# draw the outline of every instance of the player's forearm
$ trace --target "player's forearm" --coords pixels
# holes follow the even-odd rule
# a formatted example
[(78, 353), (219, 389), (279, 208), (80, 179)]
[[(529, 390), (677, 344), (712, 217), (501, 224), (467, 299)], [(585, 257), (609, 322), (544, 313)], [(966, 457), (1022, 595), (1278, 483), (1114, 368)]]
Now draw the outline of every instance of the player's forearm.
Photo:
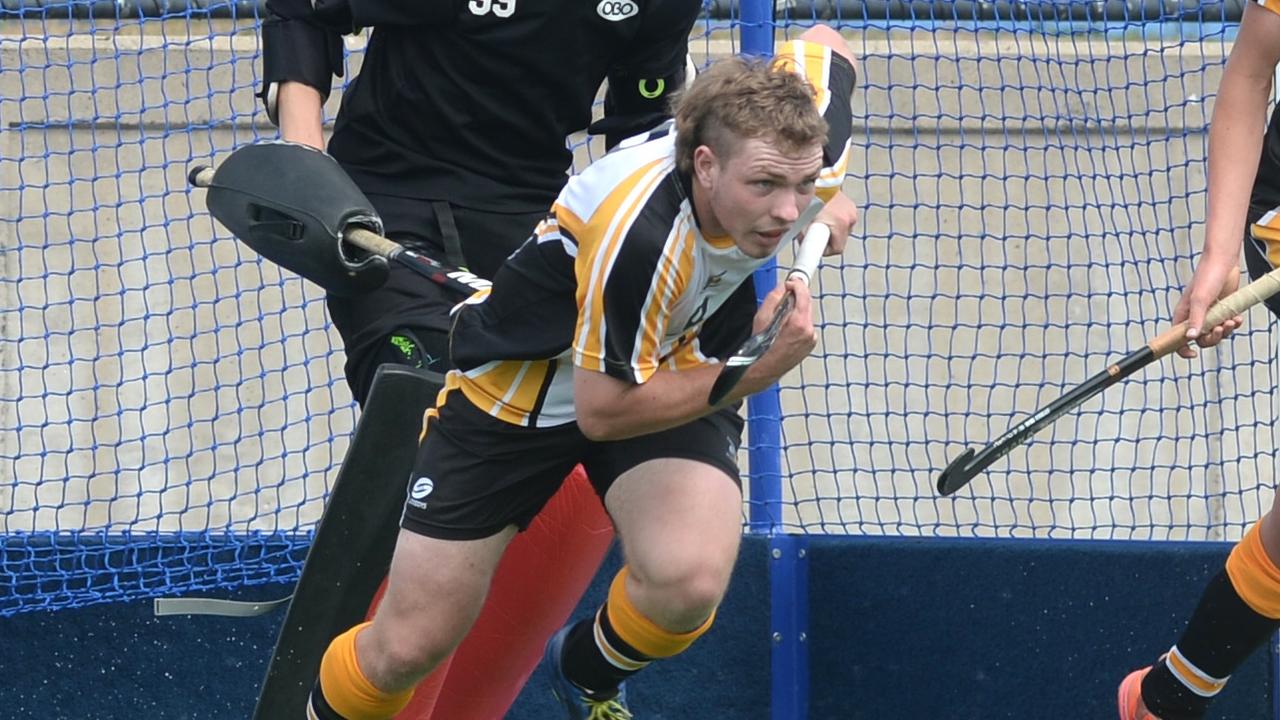
[(720, 408), (730, 406), (773, 385), (779, 376), (772, 372), (770, 363), (762, 361), (750, 369), (721, 403), (714, 407), (708, 405), (708, 397), (722, 366), (707, 366), (684, 370), (660, 370), (642, 384), (627, 383), (600, 373), (579, 370), (575, 371), (575, 402), (579, 427), (586, 436), (597, 441), (619, 440), (660, 431), (680, 426), (704, 416)]
[(281, 137), (286, 140), (306, 144), (319, 149), (324, 149), (324, 140), (322, 126), (322, 99), (318, 90), (302, 83), (289, 81), (281, 83), (278, 90), (277, 107)]
[(1210, 127), (1208, 165), (1208, 203), (1204, 260), (1237, 263), (1244, 234), (1248, 206), (1262, 149), (1271, 78), (1251, 72), (1233, 72), (1229, 70), (1224, 75)]
[(708, 414), (712, 409), (706, 402), (717, 373), (718, 367), (700, 367), (682, 371), (660, 370), (642, 384), (628, 383), (603, 374), (579, 369), (575, 371), (575, 406), (579, 427), (588, 438), (599, 441), (620, 440), (676, 427)]
[[(312, 21), (308, 2), (303, 0), (300, 7), (281, 0), (268, 0), (268, 13), (261, 26), (261, 87), (258, 95), (262, 100), (270, 120), (284, 131), (285, 138), (318, 146), (322, 144), (320, 107), (329, 93), (334, 76), (343, 76), (343, 44), (339, 34)], [(281, 117), (282, 104), (290, 115), (287, 120)], [(281, 13), (305, 13), (298, 17)]]

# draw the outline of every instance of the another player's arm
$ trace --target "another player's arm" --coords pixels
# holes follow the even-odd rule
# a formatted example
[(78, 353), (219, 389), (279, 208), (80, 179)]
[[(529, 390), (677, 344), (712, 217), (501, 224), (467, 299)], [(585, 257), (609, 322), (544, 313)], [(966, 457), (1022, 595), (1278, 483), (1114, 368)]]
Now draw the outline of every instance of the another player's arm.
[(794, 40), (782, 44), (775, 59), (803, 75), (818, 92), (817, 102), (830, 129), (824, 149), (823, 169), (817, 187), (818, 195), (826, 204), (817, 221), (828, 225), (832, 231), (825, 255), (835, 255), (843, 252), (849, 235), (858, 218), (857, 206), (842, 190), (851, 150), (852, 112), (850, 99), (857, 82), (857, 60), (849, 45), (837, 31), (825, 25), (814, 25)]
[(330, 91), (333, 77), (343, 75), (343, 49), (340, 33), (316, 20), (309, 0), (267, 0), (267, 16), (262, 23), (263, 67), (262, 71), (263, 85), (259, 94), (267, 110), (269, 119), (278, 126), (284, 139), (323, 149), (322, 106)]
[(623, 379), (617, 375), (627, 374), (613, 369), (602, 371), (574, 367), (575, 408), (579, 427), (588, 438), (599, 441), (619, 440), (679, 426), (739, 401), (774, 384), (787, 372), (805, 359), (816, 345), (816, 334), (811, 315), (811, 299), (806, 284), (794, 280), (778, 287), (766, 297), (755, 317), (753, 331), (760, 331), (768, 321), (787, 287), (796, 294), (796, 306), (787, 317), (773, 346), (747, 373), (742, 380), (717, 408), (708, 408), (706, 399), (720, 371), (720, 365), (707, 365), (685, 370), (660, 369), (645, 378)]
[(1273, 79), (1280, 56), (1280, 16), (1250, 1), (1245, 8), (1245, 18), (1223, 74), (1210, 127), (1208, 165), (1208, 209), (1204, 259), (1223, 257), (1234, 266), (1238, 262), (1249, 201), (1265, 134), (1266, 112), (1271, 96)]
[(279, 84), (277, 101), (278, 125), (281, 137), (286, 140), (305, 144), (318, 149), (324, 149), (322, 110), (323, 101), (320, 91), (304, 83), (293, 81), (287, 81)]
[[(1234, 317), (1200, 337), (1199, 329), (1210, 305), (1221, 296), (1233, 291), (1238, 283), (1238, 267), (1248, 208), (1265, 134), (1266, 111), (1271, 95), (1274, 74), (1280, 59), (1280, 15), (1253, 2), (1248, 2), (1235, 44), (1223, 73), (1209, 134), (1207, 221), (1203, 252), (1190, 285), (1175, 309), (1173, 323), (1189, 321), (1188, 338), (1195, 338), (1202, 347), (1216, 344), (1243, 321)], [(1177, 352), (1184, 357), (1195, 357), (1195, 350), (1188, 345)]]

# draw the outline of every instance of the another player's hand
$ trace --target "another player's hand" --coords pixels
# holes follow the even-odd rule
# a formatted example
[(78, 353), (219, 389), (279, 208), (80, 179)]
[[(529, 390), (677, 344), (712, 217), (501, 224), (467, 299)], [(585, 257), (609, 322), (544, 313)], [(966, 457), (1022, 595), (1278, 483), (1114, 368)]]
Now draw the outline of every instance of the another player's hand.
[(795, 294), (795, 304), (786, 317), (772, 346), (755, 365), (772, 380), (776, 380), (808, 357), (816, 345), (817, 335), (812, 319), (812, 300), (807, 284), (796, 279), (789, 279), (766, 296), (754, 320), (752, 332), (758, 332), (768, 325), (778, 304), (786, 291)]
[(841, 254), (845, 247), (849, 236), (858, 219), (858, 210), (856, 204), (842, 192), (839, 192), (827, 203), (814, 221), (828, 225), (831, 229), (831, 235), (823, 255), (831, 256)]
[[(1208, 309), (1220, 299), (1232, 293), (1238, 288), (1240, 276), (1237, 258), (1221, 257), (1205, 257), (1199, 264), (1191, 281), (1174, 310), (1172, 320), (1176, 324), (1186, 321), (1189, 326), (1186, 337), (1202, 347), (1210, 347), (1217, 344), (1243, 324), (1242, 316), (1232, 317), (1203, 333), (1199, 331), (1205, 322)], [(1197, 351), (1189, 344), (1176, 352), (1183, 358), (1195, 358)]]

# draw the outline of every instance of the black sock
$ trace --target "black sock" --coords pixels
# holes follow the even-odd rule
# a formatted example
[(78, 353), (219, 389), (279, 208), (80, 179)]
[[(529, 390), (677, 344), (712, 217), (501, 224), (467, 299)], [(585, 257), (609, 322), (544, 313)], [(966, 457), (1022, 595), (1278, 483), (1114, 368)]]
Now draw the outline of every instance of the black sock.
[[(308, 699), (309, 708), (314, 716), (320, 720), (346, 720), (331, 707), (325, 697), (319, 680), (317, 680)], [(306, 715), (303, 717), (310, 717), (310, 715)]]
[[(1225, 680), (1280, 626), (1280, 622), (1258, 614), (1241, 599), (1224, 569), (1209, 582), (1187, 627), (1175, 648), (1184, 659), (1207, 676)], [(1149, 710), (1164, 720), (1200, 720), (1213, 698), (1196, 693), (1171, 670), (1166, 661), (1157, 663), (1143, 681), (1142, 690), (1143, 700)]]
[[(562, 667), (566, 677), (575, 685), (596, 698), (611, 697), (616, 694), (618, 686), (627, 678), (649, 664), (653, 660), (637, 651), (620, 638), (610, 625), (606, 610), (603, 605), (594, 617), (585, 619), (575, 624), (568, 633), (562, 657)], [(612, 661), (596, 641), (597, 625), (601, 636), (615, 657)]]

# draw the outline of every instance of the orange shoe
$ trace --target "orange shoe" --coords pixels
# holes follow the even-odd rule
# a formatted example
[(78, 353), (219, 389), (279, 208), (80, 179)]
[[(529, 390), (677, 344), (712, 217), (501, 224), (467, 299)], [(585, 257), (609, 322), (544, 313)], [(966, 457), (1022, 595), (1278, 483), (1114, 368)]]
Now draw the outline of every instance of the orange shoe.
[(1142, 681), (1152, 668), (1148, 667), (1143, 669), (1133, 671), (1123, 680), (1118, 689), (1118, 707), (1120, 720), (1160, 720), (1148, 711), (1142, 701), (1141, 692)]

